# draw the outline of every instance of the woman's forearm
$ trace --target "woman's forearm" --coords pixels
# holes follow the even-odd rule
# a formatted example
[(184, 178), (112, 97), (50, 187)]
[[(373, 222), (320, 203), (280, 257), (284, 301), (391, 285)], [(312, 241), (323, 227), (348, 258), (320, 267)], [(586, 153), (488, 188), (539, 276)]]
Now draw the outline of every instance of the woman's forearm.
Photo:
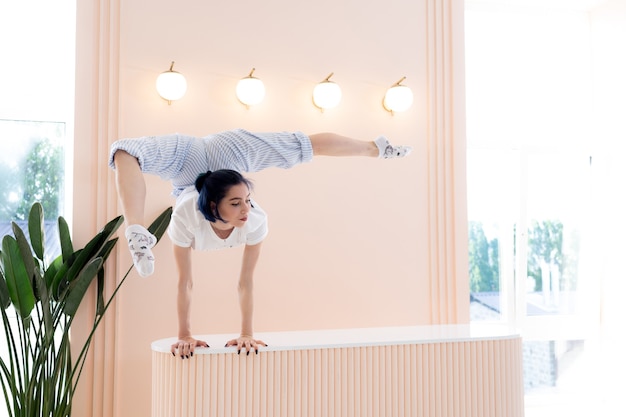
[(253, 293), (252, 282), (245, 286), (239, 285), (239, 296), (241, 315), (241, 336), (253, 336)]
[(178, 335), (179, 339), (186, 337), (191, 336), (191, 312), (192, 290), (192, 284), (191, 280), (180, 279), (178, 286), (177, 306), (178, 316)]
[(174, 245), (173, 249), (175, 261), (177, 266), (179, 279), (178, 282), (177, 308), (178, 318), (178, 337), (182, 338), (191, 336), (191, 307), (193, 283), (191, 268), (191, 248)]
[(253, 336), (253, 278), (255, 269), (259, 258), (260, 252), (261, 244), (255, 245), (247, 245), (244, 250), (242, 266), (238, 288), (241, 313), (241, 335)]

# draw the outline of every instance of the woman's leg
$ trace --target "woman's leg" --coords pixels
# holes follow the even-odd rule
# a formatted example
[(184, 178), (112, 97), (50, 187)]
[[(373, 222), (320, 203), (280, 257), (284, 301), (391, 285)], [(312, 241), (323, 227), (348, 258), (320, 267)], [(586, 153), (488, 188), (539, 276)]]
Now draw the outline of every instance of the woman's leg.
[(380, 153), (374, 141), (363, 141), (344, 136), (334, 133), (327, 132), (309, 135), (313, 150), (313, 155), (334, 156), (362, 156), (377, 157)]
[(154, 257), (151, 249), (156, 243), (156, 239), (144, 226), (144, 210), (146, 194), (146, 185), (137, 158), (122, 150), (117, 150), (112, 158), (115, 165), (117, 192), (122, 205), (122, 209), (127, 227), (125, 233), (134, 264), (139, 274), (144, 277), (151, 275), (154, 271)]
[(394, 158), (406, 156), (410, 153), (412, 148), (407, 146), (392, 146), (386, 138), (382, 136), (378, 137), (375, 141), (365, 141), (352, 138), (329, 132), (309, 135), (314, 155), (335, 156), (356, 156), (388, 158)]
[(122, 205), (123, 214), (127, 225), (139, 224), (143, 225), (144, 219), (144, 210), (146, 194), (146, 187), (144, 178), (137, 158), (122, 150), (117, 150), (113, 158), (115, 166), (116, 181), (118, 196)]
[(204, 143), (209, 169), (213, 170), (226, 168), (244, 172), (256, 172), (272, 167), (288, 169), (301, 163), (310, 162), (314, 155), (339, 156), (355, 156), (387, 158), (396, 158), (408, 155), (411, 149), (407, 146), (392, 146), (384, 136), (380, 136), (376, 140), (370, 141), (359, 140), (333, 133), (319, 133), (307, 135), (301, 132), (272, 132), (254, 133), (241, 129), (223, 132), (208, 136)]

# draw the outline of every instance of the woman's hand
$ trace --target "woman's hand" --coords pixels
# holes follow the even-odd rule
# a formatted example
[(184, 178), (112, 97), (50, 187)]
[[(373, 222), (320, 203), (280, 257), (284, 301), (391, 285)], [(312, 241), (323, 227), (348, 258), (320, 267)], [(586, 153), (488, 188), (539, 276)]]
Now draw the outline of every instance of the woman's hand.
[(178, 351), (178, 353), (182, 359), (188, 358), (193, 355), (193, 353), (196, 347), (210, 347), (207, 343), (203, 341), (197, 340), (190, 336), (182, 338), (171, 346), (171, 351), (174, 356), (176, 356)]
[(248, 335), (241, 335), (240, 337), (231, 340), (226, 343), (225, 347), (236, 346), (237, 348), (237, 353), (240, 354), (242, 349), (245, 349), (247, 353), (248, 356), (251, 350), (255, 350), (255, 353), (258, 354), (258, 348), (262, 346), (267, 346), (267, 344), (260, 340), (255, 340), (252, 336)]

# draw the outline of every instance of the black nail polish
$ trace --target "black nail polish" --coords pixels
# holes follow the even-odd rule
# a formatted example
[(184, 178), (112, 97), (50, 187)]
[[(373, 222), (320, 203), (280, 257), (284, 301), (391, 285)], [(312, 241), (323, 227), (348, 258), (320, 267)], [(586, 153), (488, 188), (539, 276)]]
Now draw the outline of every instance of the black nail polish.
[(193, 357), (193, 352), (192, 353), (191, 351), (190, 356)]
[(248, 356), (250, 352), (251, 351), (247, 351), (246, 356)]
[(237, 351), (238, 355), (240, 354), (241, 350), (239, 350)]
[(175, 357), (176, 356), (174, 352), (172, 352), (172, 355)]
[(259, 349), (255, 350), (255, 354), (258, 355), (259, 351), (257, 350)]

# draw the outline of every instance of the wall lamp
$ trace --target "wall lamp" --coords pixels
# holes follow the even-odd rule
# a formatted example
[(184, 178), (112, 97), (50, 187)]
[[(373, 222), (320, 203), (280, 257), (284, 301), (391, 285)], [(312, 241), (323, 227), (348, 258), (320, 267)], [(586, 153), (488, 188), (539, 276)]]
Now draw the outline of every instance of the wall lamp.
[(313, 91), (313, 101), (315, 105), (323, 111), (337, 106), (341, 100), (342, 94), (340, 87), (334, 82), (329, 79), (335, 74), (331, 72), (323, 81), (316, 85)]
[(169, 70), (160, 74), (157, 78), (156, 83), (156, 88), (158, 93), (163, 99), (167, 100), (170, 105), (172, 101), (181, 99), (187, 91), (187, 83), (185, 77), (181, 74), (173, 70), (174, 64), (172, 60)]
[(395, 112), (402, 112), (408, 110), (411, 106), (413, 102), (413, 94), (410, 88), (401, 84), (407, 77), (402, 77), (399, 81), (392, 85), (387, 91), (383, 100), (383, 107), (392, 114)]
[(262, 101), (265, 95), (265, 89), (264, 84), (260, 79), (253, 76), (255, 69), (253, 67), (248, 76), (239, 80), (239, 81), (236, 87), (236, 93), (238, 100), (248, 108), (252, 105), (257, 105)]

